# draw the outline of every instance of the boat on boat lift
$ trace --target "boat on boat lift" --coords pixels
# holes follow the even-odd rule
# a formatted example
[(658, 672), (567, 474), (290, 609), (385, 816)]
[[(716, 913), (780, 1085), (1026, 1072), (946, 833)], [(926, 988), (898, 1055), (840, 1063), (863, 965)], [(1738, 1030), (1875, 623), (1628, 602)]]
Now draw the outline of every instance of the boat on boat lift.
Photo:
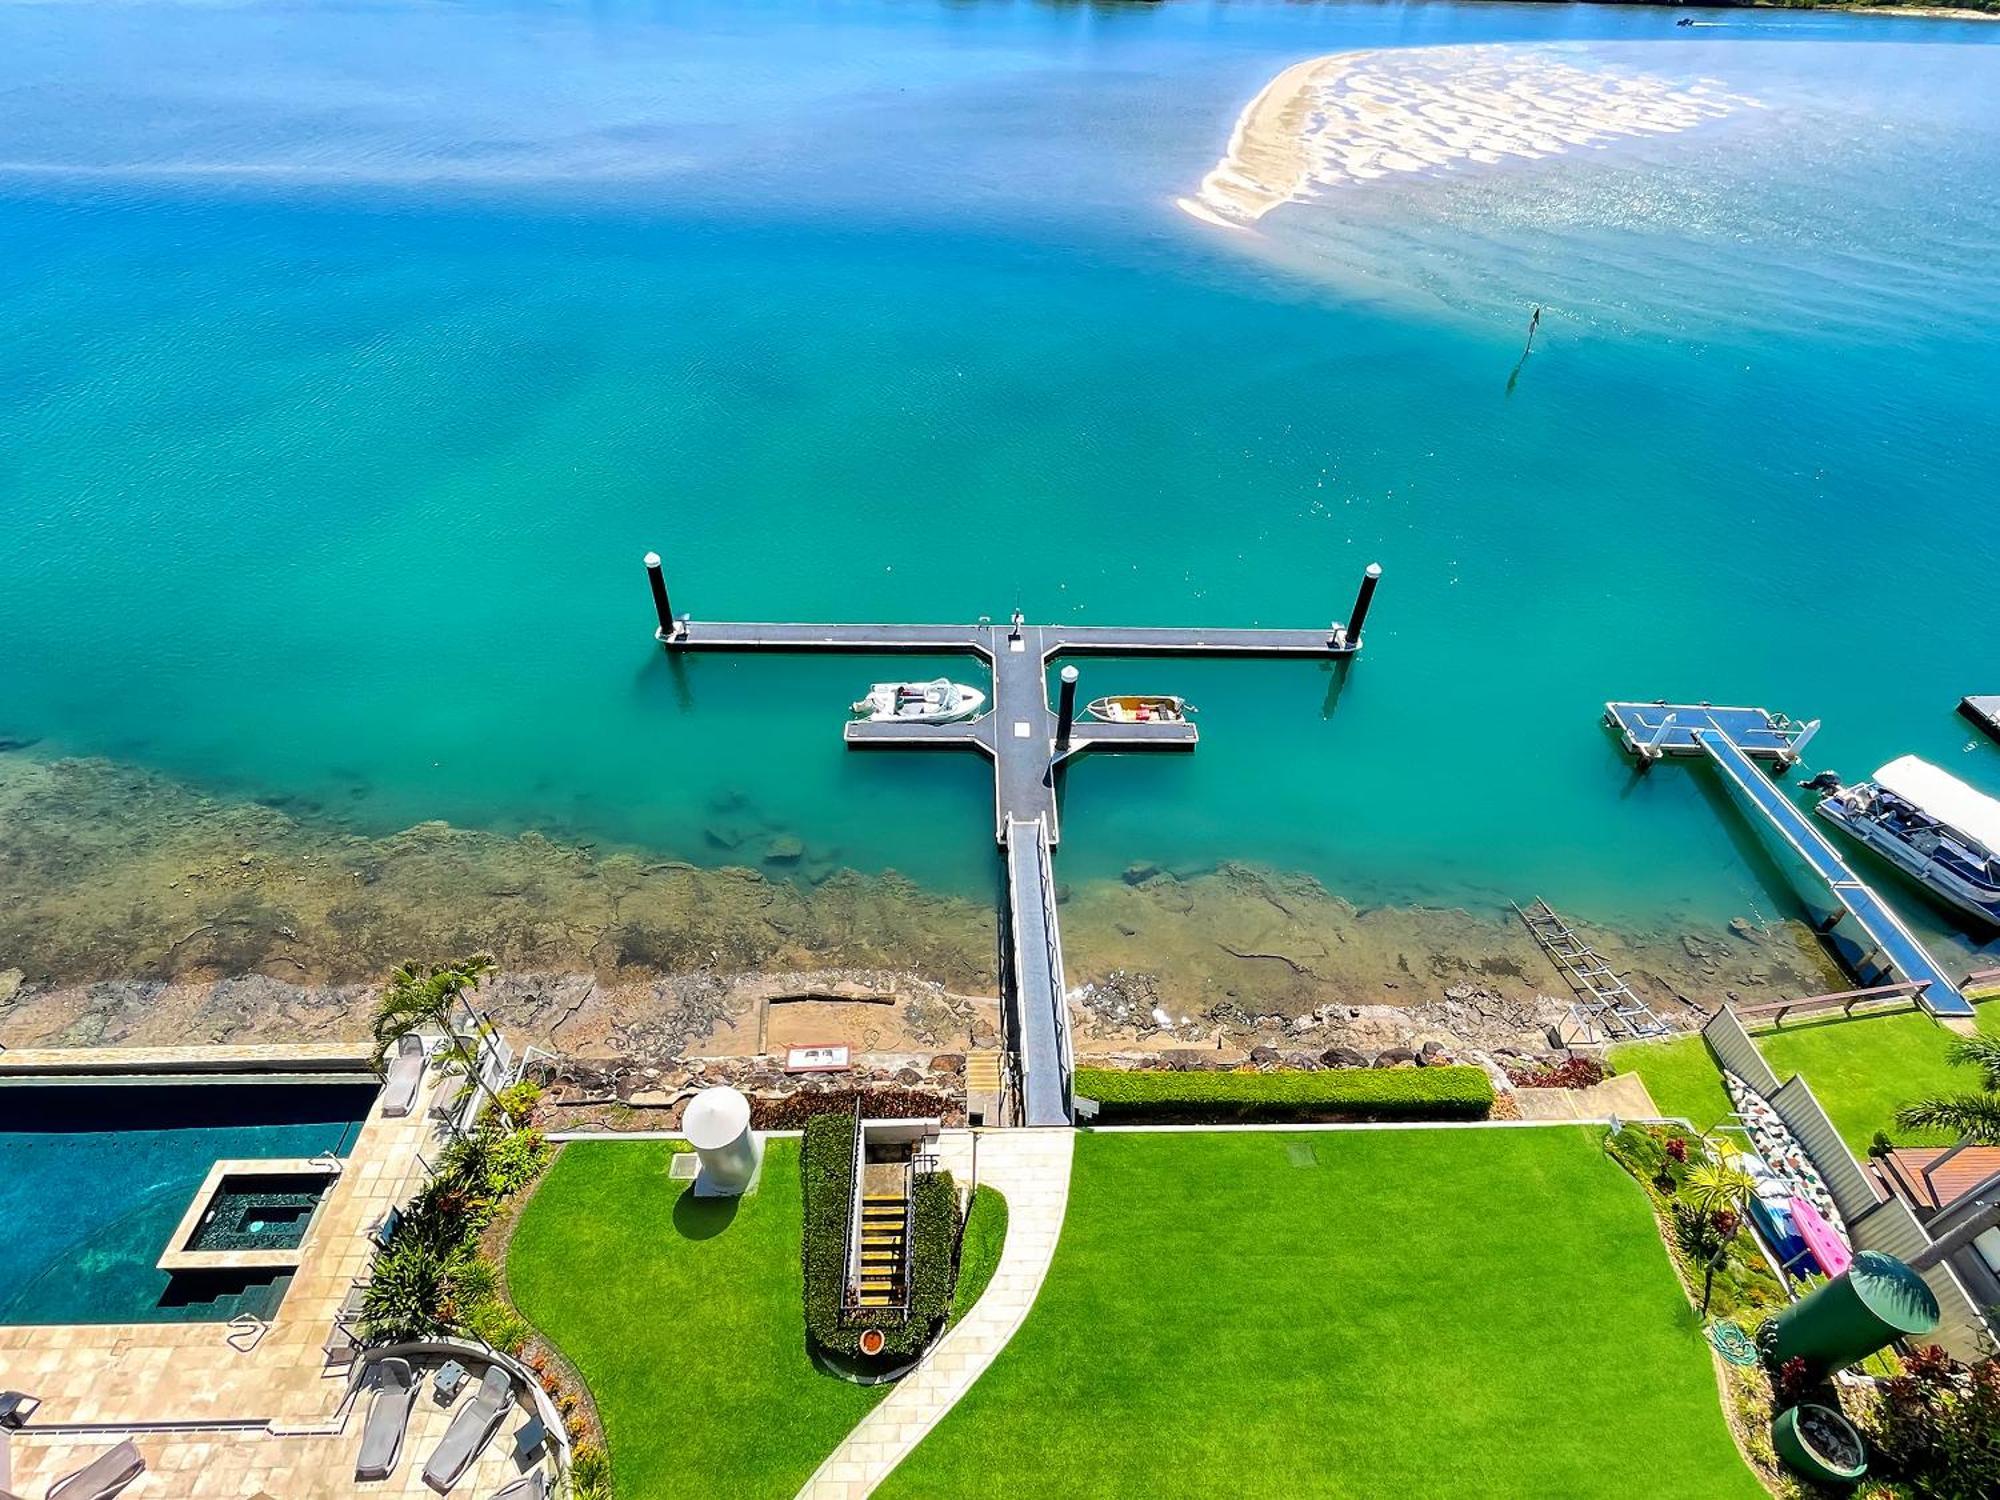
[(943, 724), (961, 721), (977, 714), (985, 702), (985, 694), (977, 689), (940, 678), (927, 682), (890, 682), (873, 684), (866, 696), (852, 704), (852, 712), (858, 717), (872, 721), (923, 724)]
[(1991, 925), (2000, 925), (2000, 802), (1917, 756), (1905, 755), (1877, 769), (1872, 780), (1833, 789), (1815, 805), (1818, 813), (1911, 875), (1948, 904)]
[(1093, 700), (1087, 706), (1089, 714), (1100, 721), (1116, 723), (1182, 722), (1196, 709), (1180, 697), (1168, 695), (1112, 695)]

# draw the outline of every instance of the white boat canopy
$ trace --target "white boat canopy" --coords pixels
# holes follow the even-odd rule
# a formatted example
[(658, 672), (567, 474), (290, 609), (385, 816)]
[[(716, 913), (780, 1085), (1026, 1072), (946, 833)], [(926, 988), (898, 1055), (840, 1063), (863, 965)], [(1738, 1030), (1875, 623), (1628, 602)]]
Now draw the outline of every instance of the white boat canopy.
[(1982, 845), (1989, 853), (2000, 854), (2000, 801), (1979, 791), (1941, 769), (1913, 755), (1906, 755), (1882, 766), (1874, 773), (1876, 785), (1921, 809), (1926, 814)]

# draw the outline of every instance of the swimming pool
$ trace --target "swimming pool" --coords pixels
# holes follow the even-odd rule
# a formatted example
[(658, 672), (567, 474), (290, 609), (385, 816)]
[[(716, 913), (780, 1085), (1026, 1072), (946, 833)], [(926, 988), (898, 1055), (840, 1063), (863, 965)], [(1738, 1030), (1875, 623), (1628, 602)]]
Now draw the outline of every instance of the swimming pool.
[(291, 1281), (291, 1272), (163, 1272), (156, 1264), (214, 1163), (223, 1159), (346, 1157), (378, 1090), (372, 1078), (304, 1082), (259, 1080), (12, 1082), (0, 1087), (0, 1325), (227, 1320), (245, 1311), (266, 1318), (276, 1311)]

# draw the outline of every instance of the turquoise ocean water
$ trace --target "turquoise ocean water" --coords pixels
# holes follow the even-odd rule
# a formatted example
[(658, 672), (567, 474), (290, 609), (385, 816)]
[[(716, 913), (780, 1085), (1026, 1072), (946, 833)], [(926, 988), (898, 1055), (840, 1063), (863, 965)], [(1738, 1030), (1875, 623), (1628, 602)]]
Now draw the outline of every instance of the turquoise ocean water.
[[(1853, 776), (1913, 749), (2000, 793), (2000, 757), (1950, 712), (1960, 693), (2000, 690), (1986, 602), (2000, 553), (2000, 295), (1990, 271), (2000, 220), (2000, 27), (1888, 18), (1724, 13), (1502, 5), (723, 3), (443, 7), (385, 4), (0, 4), (0, 519), (0, 733), (157, 766), (231, 794), (312, 804), (368, 830), (426, 819), (537, 829), (721, 862), (705, 831), (730, 801), (847, 863), (981, 894), (990, 888), (986, 768), (976, 760), (845, 755), (838, 725), (875, 663), (658, 658), (639, 556), (663, 551), (679, 608), (716, 617), (1031, 618), (1316, 625), (1345, 614), (1364, 563), (1387, 570), (1362, 662), (1340, 683), (1319, 666), (1088, 663), (1085, 691), (1180, 690), (1204, 710), (1196, 757), (1086, 761), (1068, 787), (1065, 875), (1240, 857), (1311, 872), (1358, 900), (1493, 903), (1535, 892), (1599, 917), (1770, 910), (1774, 897), (1700, 777), (1675, 768), (1635, 782), (1596, 725), (1607, 696), (1746, 699), (1827, 723), (1810, 759)], [(1342, 188), (1232, 234), (1175, 208), (1222, 153), (1239, 110), (1281, 68), (1325, 52), (1481, 43), (1548, 49), (1579, 66), (1713, 81), (1760, 104), (1676, 136)], [(1536, 351), (1512, 380), (1533, 303), (1547, 308)]]

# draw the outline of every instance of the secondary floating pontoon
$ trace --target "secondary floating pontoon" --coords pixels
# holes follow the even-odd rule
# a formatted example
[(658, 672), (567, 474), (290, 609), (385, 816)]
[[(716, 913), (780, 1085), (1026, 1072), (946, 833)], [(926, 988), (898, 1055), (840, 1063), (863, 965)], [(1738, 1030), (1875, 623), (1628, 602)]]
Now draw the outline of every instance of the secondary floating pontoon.
[(978, 712), (985, 702), (985, 695), (977, 689), (941, 678), (928, 682), (894, 682), (874, 684), (866, 696), (852, 705), (853, 714), (868, 720), (923, 724), (946, 724), (970, 718)]
[(1990, 924), (2000, 925), (2000, 802), (1914, 755), (1907, 755), (1880, 767), (1872, 780), (1834, 790), (1817, 804), (1817, 812), (1903, 869), (1951, 905)]
[(1088, 712), (1099, 721), (1115, 723), (1183, 722), (1195, 709), (1180, 697), (1167, 695), (1113, 695), (1096, 699), (1088, 704)]

